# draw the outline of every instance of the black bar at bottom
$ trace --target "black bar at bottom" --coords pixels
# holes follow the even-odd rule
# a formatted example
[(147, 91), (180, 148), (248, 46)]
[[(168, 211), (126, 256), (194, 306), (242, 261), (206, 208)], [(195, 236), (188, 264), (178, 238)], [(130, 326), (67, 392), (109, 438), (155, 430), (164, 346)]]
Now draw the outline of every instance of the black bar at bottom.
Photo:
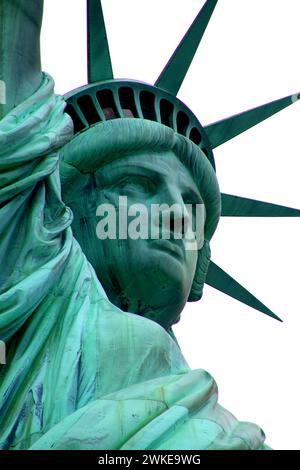
[(284, 469), (290, 459), (295, 461), (295, 451), (125, 451), (10, 451), (0, 451), (0, 468), (3, 468), (4, 464), (30, 465), (32, 467), (36, 466), (42, 469), (45, 467), (56, 470), (55, 466), (63, 464), (69, 465), (77, 468), (79, 465), (84, 470), (87, 468), (114, 466), (131, 469), (139, 467), (142, 465), (168, 465), (172, 466), (183, 465), (189, 465), (205, 468), (212, 468), (216, 465), (219, 470), (225, 467), (243, 469), (263, 466), (267, 468), (272, 465), (278, 466), (282, 464)]

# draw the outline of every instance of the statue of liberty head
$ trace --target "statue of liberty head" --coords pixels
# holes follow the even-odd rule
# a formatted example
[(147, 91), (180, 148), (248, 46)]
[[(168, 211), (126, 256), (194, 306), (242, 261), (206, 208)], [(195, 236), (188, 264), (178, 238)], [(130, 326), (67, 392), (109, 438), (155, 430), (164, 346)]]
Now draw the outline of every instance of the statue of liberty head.
[[(62, 149), (61, 174), (63, 199), (74, 213), (73, 232), (94, 269), (110, 300), (122, 309), (154, 320), (168, 330), (177, 322), (187, 301), (198, 301), (201, 297), (205, 282), (240, 301), (274, 318), (280, 319), (249, 292), (210, 259), (210, 242), (221, 216), (300, 216), (297, 210), (220, 193), (216, 175), (213, 149), (231, 139), (296, 101), (299, 95), (293, 95), (223, 120), (203, 128), (198, 119), (189, 108), (176, 97), (218, 1), (207, 0), (154, 85), (132, 80), (114, 78), (102, 9), (100, 0), (88, 0), (88, 84), (67, 94), (67, 111), (74, 122), (74, 139)], [(100, 227), (108, 229), (99, 235)]]

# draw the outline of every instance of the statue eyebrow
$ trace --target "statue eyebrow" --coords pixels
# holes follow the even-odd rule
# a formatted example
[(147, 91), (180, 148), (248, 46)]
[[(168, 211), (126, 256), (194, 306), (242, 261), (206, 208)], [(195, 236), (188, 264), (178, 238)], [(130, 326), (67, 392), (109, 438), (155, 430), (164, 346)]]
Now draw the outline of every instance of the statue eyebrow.
[[(160, 182), (163, 178), (168, 176), (167, 172), (158, 171), (144, 164), (130, 163), (127, 162), (121, 174), (117, 175), (119, 179), (124, 178), (126, 174), (130, 175), (139, 176), (147, 176), (156, 182)], [(110, 180), (115, 179), (117, 169), (110, 167), (109, 172), (107, 176), (105, 174), (105, 179)], [(144, 174), (141, 174), (140, 168), (142, 168)]]
[[(125, 179), (127, 174), (129, 177), (130, 175), (135, 176), (148, 177), (157, 185), (163, 182), (164, 178), (168, 178), (169, 172), (160, 168), (160, 170), (158, 171), (147, 165), (147, 162), (128, 162), (124, 163), (124, 171), (115, 178), (116, 175), (114, 174), (119, 168), (114, 168), (110, 166), (108, 175), (105, 175), (104, 179), (106, 180), (108, 184), (111, 184), (117, 180)], [(179, 182), (182, 192), (187, 198), (191, 194), (195, 198), (195, 202), (202, 201), (202, 197), (195, 183), (196, 191), (187, 180), (184, 173), (180, 177)], [(142, 175), (140, 169), (144, 170)]]

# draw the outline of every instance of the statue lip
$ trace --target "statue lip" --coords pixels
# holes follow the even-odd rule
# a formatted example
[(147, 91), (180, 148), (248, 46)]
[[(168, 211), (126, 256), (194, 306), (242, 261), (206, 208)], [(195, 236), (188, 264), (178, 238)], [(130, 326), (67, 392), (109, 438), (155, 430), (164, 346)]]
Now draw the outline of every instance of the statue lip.
[(182, 239), (155, 239), (157, 240), (152, 240), (152, 241), (151, 245), (155, 248), (159, 249), (168, 253), (174, 256), (178, 259), (182, 261), (185, 259), (185, 251), (183, 241)]

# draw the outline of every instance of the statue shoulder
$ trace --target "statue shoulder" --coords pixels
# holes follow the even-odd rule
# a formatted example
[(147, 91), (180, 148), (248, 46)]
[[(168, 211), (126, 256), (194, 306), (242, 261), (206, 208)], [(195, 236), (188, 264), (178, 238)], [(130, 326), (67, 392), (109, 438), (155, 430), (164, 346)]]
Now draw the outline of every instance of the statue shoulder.
[(100, 354), (101, 362), (105, 363), (105, 368), (102, 372), (111, 374), (111, 370), (108, 364), (115, 369), (115, 374), (119, 374), (114, 366), (118, 363), (118, 370), (120, 373), (120, 380), (124, 380), (125, 377), (129, 385), (164, 375), (183, 372), (190, 370), (177, 344), (164, 328), (153, 321), (136, 314), (121, 311), (107, 300), (101, 303), (101, 307), (98, 313), (98, 343), (97, 348)]

